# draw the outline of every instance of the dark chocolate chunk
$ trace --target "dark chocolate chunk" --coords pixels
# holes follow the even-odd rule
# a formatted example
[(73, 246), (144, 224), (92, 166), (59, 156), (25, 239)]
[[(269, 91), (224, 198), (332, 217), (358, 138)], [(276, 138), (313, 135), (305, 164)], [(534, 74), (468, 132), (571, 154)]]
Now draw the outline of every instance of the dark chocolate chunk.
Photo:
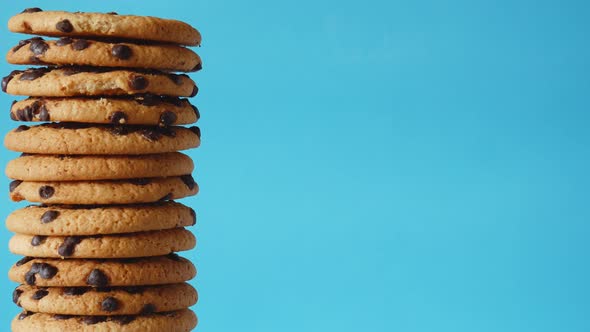
[(43, 298), (49, 294), (48, 290), (44, 289), (39, 289), (41, 290), (38, 290), (30, 297), (34, 300), (39, 300)]
[[(12, 52), (16, 52), (20, 49), (26, 45), (31, 43), (32, 39), (28, 39), (24, 40), (21, 40), (16, 46), (12, 48)], [(36, 37), (39, 38), (41, 37)]]
[(108, 319), (104, 316), (87, 316), (82, 319), (82, 320), (84, 324), (89, 325), (93, 325), (99, 323), (104, 322)]
[(46, 68), (33, 68), (35, 69), (30, 69), (23, 72), (21, 76), (19, 78), (20, 81), (33, 81), (45, 75), (49, 70)]
[(199, 90), (197, 86), (195, 85), (191, 94), (190, 97), (194, 97), (198, 94)]
[(46, 106), (47, 105), (41, 105), (41, 106), (39, 109), (38, 117), (40, 121), (50, 121), (50, 117), (49, 112)]
[(142, 90), (147, 88), (149, 84), (149, 81), (143, 76), (137, 75), (133, 75), (130, 80), (129, 85), (130, 88), (134, 90)]
[(21, 260), (17, 261), (15, 265), (18, 267), (19, 266), (21, 266), (25, 264), (34, 259), (33, 257), (27, 257), (29, 256), (22, 258)]
[(86, 283), (89, 285), (97, 287), (104, 287), (108, 285), (109, 284), (109, 280), (105, 273), (98, 269), (93, 269), (87, 278)]
[(201, 131), (199, 127), (195, 126), (191, 127), (188, 129), (190, 130), (194, 133), (200, 138), (201, 138)]
[(199, 120), (201, 116), (200, 115), (199, 109), (196, 106), (192, 105), (191, 106), (193, 109), (196, 116), (197, 120)]
[(63, 37), (56, 41), (56, 45), (61, 47), (62, 46), (68, 45), (73, 43), (73, 39), (69, 37)]
[(161, 137), (161, 133), (159, 130), (150, 128), (151, 129), (146, 129), (142, 130), (141, 134), (142, 136), (143, 137), (149, 141), (156, 141)]
[(43, 10), (37, 7), (32, 7), (34, 8), (29, 8), (25, 9), (22, 13), (31, 13), (40, 12)]
[(108, 12), (107, 15), (118, 15), (118, 13), (116, 12)]
[(177, 121), (177, 115), (173, 112), (169, 111), (165, 111), (160, 115), (159, 124), (162, 126), (169, 126), (173, 124)]
[(45, 224), (53, 221), (60, 215), (60, 211), (50, 210), (48, 211), (46, 211), (41, 217), (41, 223)]
[(129, 46), (125, 45), (117, 44), (119, 45), (114, 45), (111, 52), (114, 57), (124, 60), (131, 58), (132, 54), (132, 50)]
[(21, 125), (15, 129), (15, 132), (20, 132), (25, 131), (30, 129), (30, 127), (25, 125)]
[(74, 30), (73, 26), (69, 20), (66, 19), (61, 21), (56, 24), (56, 29), (60, 31), (65, 33), (69, 33), (73, 31)]
[(57, 274), (58, 270), (57, 268), (49, 264), (45, 263), (33, 263), (31, 269), (31, 271), (37, 271), (37, 272), (41, 278), (46, 279), (50, 279), (54, 277)]
[(137, 178), (135, 179), (129, 179), (128, 181), (132, 184), (137, 185), (141, 185), (141, 186), (149, 184), (152, 182), (151, 179), (147, 178)]
[(122, 111), (117, 111), (109, 115), (109, 120), (114, 124), (124, 124), (127, 122), (128, 118), (128, 116)]
[(184, 175), (180, 177), (181, 179), (184, 183), (189, 189), (189, 190), (193, 190), (195, 188), (196, 184), (196, 183), (193, 177), (189, 174), (190, 175)]
[(23, 291), (17, 288), (13, 291), (12, 299), (15, 304), (19, 305), (19, 301), (21, 294), (22, 296)]
[(20, 315), (19, 313), (18, 320), (24, 320), (26, 318), (35, 314), (35, 312), (29, 311), (25, 311), (27, 310), (23, 311)]
[(63, 289), (63, 291), (65, 295), (76, 296), (82, 295), (89, 291), (89, 288), (83, 287), (68, 287)]
[(104, 311), (111, 312), (116, 311), (119, 307), (119, 302), (116, 298), (112, 297), (108, 297), (102, 301), (101, 305), (101, 309)]
[(150, 303), (148, 303), (143, 306), (140, 312), (140, 315), (146, 315), (153, 314), (157, 310), (155, 305)]
[(36, 235), (32, 238), (31, 243), (31, 245), (34, 246), (38, 246), (40, 245), (46, 240), (47, 236)]
[(130, 323), (135, 320), (135, 317), (133, 316), (126, 315), (124, 316), (111, 316), (110, 320), (115, 322), (121, 325), (126, 325)]
[(41, 38), (35, 38), (31, 39), (29, 48), (33, 53), (35, 56), (39, 56), (44, 54), (49, 48), (49, 45)]
[(55, 189), (51, 186), (41, 186), (39, 190), (39, 196), (43, 199), (47, 199), (51, 198), (54, 194), (55, 193)]
[(31, 285), (35, 285), (36, 279), (36, 274), (31, 271), (30, 271), (26, 273), (24, 277), (25, 281), (26, 284)]
[(89, 41), (88, 41), (84, 39), (76, 39), (72, 44), (72, 49), (79, 51), (86, 49), (90, 45)]
[(19, 180), (15, 180), (11, 182), (10, 181), (9, 187), (9, 191), (12, 192), (24, 181)]
[(69, 236), (65, 238), (63, 243), (59, 246), (58, 250), (58, 254), (63, 257), (67, 257), (72, 256), (75, 250), (76, 245), (78, 245), (82, 240), (82, 238), (77, 236)]
[(190, 213), (193, 219), (192, 225), (194, 226), (196, 223), (196, 213), (194, 209), (190, 208)]

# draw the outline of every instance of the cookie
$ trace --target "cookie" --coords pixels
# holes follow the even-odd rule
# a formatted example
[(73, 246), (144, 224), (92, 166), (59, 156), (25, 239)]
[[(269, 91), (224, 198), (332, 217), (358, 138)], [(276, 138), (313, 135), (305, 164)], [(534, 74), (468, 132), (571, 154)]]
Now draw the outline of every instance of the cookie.
[(19, 201), (26, 200), (32, 202), (38, 202), (50, 204), (77, 204), (84, 205), (107, 204), (124, 204), (147, 203), (183, 198), (197, 194), (199, 187), (190, 174), (178, 177), (137, 179), (109, 181), (85, 181), (63, 182), (32, 182), (15, 180), (10, 185), (10, 196), (13, 201)]
[(116, 67), (150, 69), (169, 71), (194, 72), (202, 68), (201, 59), (196, 53), (187, 48), (170, 44), (142, 45), (127, 42), (113, 43), (65, 37), (58, 40), (45, 40), (39, 37), (21, 41), (8, 52), (6, 58), (9, 63), (20, 65), (36, 65), (40, 64), (64, 66), (74, 65), (79, 66)]
[(162, 126), (193, 124), (201, 117), (197, 108), (189, 103), (188, 99), (183, 99), (151, 95), (147, 94), (130, 97), (92, 98), (30, 98), (13, 103), (10, 113), (10, 119), (17, 121), (42, 121), (90, 123), (105, 124), (122, 124)]
[(130, 155), (126, 156), (118, 155), (109, 156), (91, 155), (63, 156), (53, 155), (25, 155), (10, 161), (6, 168), (6, 174), (9, 178), (26, 181), (70, 181), (93, 180), (112, 180), (123, 179), (164, 177), (179, 176), (193, 173), (194, 166), (190, 157), (180, 153), (166, 153), (164, 154), (142, 155)]
[(186, 75), (167, 74), (162, 72), (147, 70), (133, 70), (87, 67), (49, 68), (41, 67), (28, 69), (24, 71), (14, 71), (2, 79), (2, 89), (9, 94), (44, 97), (102, 96), (130, 95), (142, 93), (180, 97), (194, 97), (198, 91), (197, 84)]
[(195, 148), (200, 145), (200, 129), (196, 127), (187, 128), (174, 126), (165, 128), (157, 127), (76, 124), (72, 123), (48, 123), (35, 126), (21, 126), (9, 132), (5, 137), (4, 143), (7, 148), (13, 151), (38, 154), (77, 155), (130, 155), (163, 153)]
[(182, 204), (174, 202), (163, 202), (154, 204), (115, 206), (94, 206), (90, 207), (78, 206), (31, 206), (14, 211), (6, 218), (6, 227), (12, 232), (24, 234), (47, 236), (80, 236), (118, 234), (160, 230), (196, 225), (196, 214), (194, 210)]
[(58, 315), (41, 313), (37, 313), (26, 311), (16, 316), (12, 322), (12, 331), (25, 332), (62, 332), (66, 331), (87, 332), (95, 332), (100, 331), (107, 332), (160, 332), (164, 331), (183, 332), (188, 332), (193, 330), (197, 325), (198, 320), (195, 314), (191, 310), (186, 309), (167, 313), (157, 313), (148, 315), (132, 316), (80, 316)]
[(13, 32), (49, 36), (67, 36), (113, 38), (144, 40), (193, 46), (200, 45), (201, 35), (197, 30), (186, 23), (174, 20), (145, 16), (124, 15), (96, 13), (73, 13), (61, 11), (42, 11), (36, 8), (26, 10), (22, 13), (12, 17), (8, 23), (9, 30)]
[(159, 285), (185, 282), (195, 277), (196, 269), (190, 261), (175, 254), (165, 256), (131, 259), (96, 260), (88, 259), (57, 259), (25, 257), (15, 264), (9, 271), (9, 279), (20, 284), (35, 285), (42, 287), (84, 287), (88, 286), (97, 287), (118, 286)]
[(197, 241), (191, 232), (183, 228), (172, 229), (128, 234), (112, 235), (72, 236), (68, 237), (15, 234), (9, 242), (9, 250), (13, 253), (18, 255), (45, 258), (127, 258), (161, 256), (174, 252), (186, 251), (194, 248)]
[(157, 312), (167, 312), (184, 309), (196, 304), (198, 298), (197, 291), (190, 285), (185, 283), (167, 285), (143, 287), (139, 286), (103, 288), (79, 287), (63, 288), (56, 287), (48, 288), (40, 288), (33, 286), (21, 285), (13, 291), (13, 301), (27, 311), (66, 315), (132, 315), (149, 314)]

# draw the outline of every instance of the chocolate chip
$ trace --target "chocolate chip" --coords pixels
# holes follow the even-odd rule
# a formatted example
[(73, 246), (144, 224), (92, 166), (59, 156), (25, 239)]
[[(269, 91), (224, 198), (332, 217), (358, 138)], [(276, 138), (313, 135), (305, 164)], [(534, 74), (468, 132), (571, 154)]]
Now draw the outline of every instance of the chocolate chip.
[(41, 290), (38, 290), (30, 297), (34, 300), (39, 300), (43, 298), (49, 294), (48, 290), (44, 289), (39, 289)]
[(89, 325), (93, 325), (99, 323), (104, 322), (108, 319), (106, 317), (102, 316), (87, 316), (82, 319), (82, 320), (84, 324)]
[(199, 63), (190, 71), (194, 72), (202, 70), (202, 63)]
[(35, 258), (31, 257), (27, 257), (29, 256), (22, 258), (21, 260), (17, 261), (15, 265), (18, 267), (19, 266), (21, 266), (29, 262)]
[(119, 301), (113, 297), (108, 297), (102, 301), (101, 305), (101, 309), (104, 311), (111, 312), (116, 311), (119, 307)]
[(132, 50), (129, 46), (125, 45), (119, 45), (121, 44), (117, 45), (114, 45), (111, 52), (114, 57), (124, 60), (131, 58), (132, 54)]
[(158, 200), (160, 202), (167, 201), (172, 199), (173, 195), (172, 193), (169, 193), (167, 194)]
[(83, 39), (76, 39), (72, 44), (72, 49), (79, 51), (86, 49), (90, 44), (87, 40)]
[(22, 73), (22, 74), (19, 78), (20, 81), (33, 81), (45, 75), (49, 70), (46, 68), (37, 68), (33, 69), (30, 69)]
[(22, 295), (23, 291), (17, 288), (13, 291), (12, 299), (14, 303), (20, 306), (19, 303), (20, 296)]
[(140, 312), (140, 315), (146, 315), (153, 314), (157, 310), (155, 305), (150, 303), (148, 303), (143, 306)]
[[(58, 270), (57, 268), (49, 264), (45, 263), (33, 263), (32, 266), (31, 270), (38, 270), (38, 273), (41, 278), (46, 279), (50, 279), (54, 277), (57, 274)], [(34, 264), (38, 264), (38, 268), (36, 269)]]
[(37, 7), (33, 7), (35, 8), (29, 8), (25, 9), (22, 13), (31, 13), (40, 12), (43, 10)]
[(190, 208), (190, 213), (192, 217), (193, 220), (192, 225), (194, 226), (196, 223), (196, 213), (194, 209)]
[(181, 257), (177, 254), (175, 253), (171, 253), (166, 256), (166, 257), (171, 260), (178, 262), (182, 261)]
[(31, 245), (34, 246), (38, 246), (40, 245), (46, 240), (47, 236), (36, 235), (32, 238), (31, 243)]
[(191, 94), (190, 97), (194, 97), (198, 94), (199, 90), (197, 86), (195, 85)]
[(54, 314), (53, 317), (56, 320), (66, 320), (70, 319), (74, 317), (73, 315), (66, 315), (58, 314)]
[(24, 181), (19, 180), (15, 180), (11, 182), (10, 182), (9, 186), (9, 190), (11, 193)]
[(3, 78), (1, 83), (1, 87), (3, 92), (7, 92), (7, 87), (10, 81), (17, 75), (23, 73), (23, 71), (18, 70), (14, 70), (8, 75)]
[(15, 132), (19, 132), (26, 131), (30, 129), (30, 127), (25, 125), (21, 125), (15, 129)]
[(40, 121), (50, 121), (50, 117), (48, 109), (47, 110), (46, 105), (42, 105), (39, 109), (39, 113), (38, 116)]
[[(26, 45), (31, 43), (32, 39), (31, 37), (31, 39), (21, 40), (16, 46), (12, 48), (12, 52), (16, 52), (20, 49)], [(36, 37), (39, 38), (41, 37)]]
[(126, 325), (130, 323), (136, 319), (134, 318), (136, 317), (127, 315), (125, 316), (111, 316), (111, 321), (113, 321), (121, 325)]
[(133, 75), (130, 80), (129, 85), (131, 89), (136, 90), (142, 90), (147, 88), (149, 84), (149, 82), (145, 77), (138, 75)]
[(132, 184), (137, 185), (141, 185), (141, 186), (150, 184), (152, 182), (151, 179), (147, 178), (137, 178), (135, 179), (129, 179), (128, 181)]
[(197, 107), (193, 105), (191, 105), (196, 116), (196, 119), (199, 120), (201, 116), (199, 111)]
[(51, 186), (41, 186), (39, 190), (39, 196), (43, 199), (47, 199), (51, 198), (54, 194), (55, 193), (55, 189)]
[(146, 106), (153, 106), (157, 105), (161, 103), (161, 99), (157, 96), (150, 94), (145, 94), (143, 95), (138, 96), (134, 99), (140, 104)]
[(173, 128), (169, 127), (162, 127), (164, 128), (160, 128), (159, 131), (162, 135), (169, 137), (173, 137), (172, 138), (176, 137), (176, 132)]
[(167, 74), (168, 78), (173, 81), (176, 85), (182, 85), (183, 81), (182, 76), (186, 77), (187, 76), (183, 75)]
[(25, 281), (26, 284), (31, 285), (35, 285), (36, 281), (36, 274), (30, 271), (26, 273), (24, 277)]
[(59, 211), (49, 210), (50, 211), (46, 211), (41, 217), (41, 223), (45, 224), (54, 221), (60, 214), (60, 212)]
[(118, 15), (118, 13), (116, 12), (108, 12), (107, 15)]
[(169, 111), (165, 111), (160, 115), (159, 124), (163, 126), (169, 126), (173, 124), (177, 121), (177, 115), (173, 112)]
[(85, 287), (68, 287), (63, 289), (63, 291), (65, 295), (73, 296), (77, 296), (82, 295), (89, 291), (89, 289)]
[(200, 138), (201, 138), (201, 131), (199, 127), (195, 126), (191, 127), (188, 129), (190, 130)]
[(58, 247), (58, 254), (63, 257), (67, 257), (72, 256), (75, 250), (76, 245), (77, 245), (82, 241), (82, 237), (73, 236), (69, 236), (65, 238), (63, 243)]
[(18, 320), (24, 320), (26, 318), (35, 314), (35, 312), (29, 311), (25, 311), (27, 310), (23, 311), (18, 317)]
[(195, 188), (196, 184), (196, 183), (193, 177), (189, 174), (190, 175), (184, 175), (180, 177), (181, 179), (189, 189), (189, 190), (193, 190)]
[(112, 113), (109, 117), (110, 122), (116, 124), (124, 124), (127, 122), (128, 118), (126, 114), (124, 112), (120, 111), (115, 111), (117, 112)]
[(142, 137), (143, 137), (149, 141), (156, 141), (161, 137), (161, 133), (159, 130), (155, 129), (143, 129), (141, 133)]
[(73, 26), (69, 20), (66, 19), (61, 21), (56, 24), (56, 29), (60, 31), (65, 33), (69, 33), (73, 31)]
[(56, 45), (61, 47), (62, 46), (68, 45), (73, 43), (73, 39), (69, 37), (63, 37), (56, 41)]
[(31, 40), (29, 48), (32, 51), (35, 56), (38, 56), (42, 55), (49, 49), (49, 45), (41, 38), (37, 38)]
[(105, 273), (98, 269), (93, 269), (87, 278), (86, 283), (89, 285), (97, 287), (103, 287), (108, 286), (109, 282), (108, 278)]

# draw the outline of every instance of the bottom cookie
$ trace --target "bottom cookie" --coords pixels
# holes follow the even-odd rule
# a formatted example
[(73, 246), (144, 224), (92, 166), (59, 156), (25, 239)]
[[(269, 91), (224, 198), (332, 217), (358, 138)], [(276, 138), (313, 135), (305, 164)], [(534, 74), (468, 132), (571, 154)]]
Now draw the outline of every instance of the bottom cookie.
[(166, 313), (137, 316), (70, 316), (28, 312), (26, 311), (16, 316), (12, 322), (12, 331), (19, 332), (62, 332), (66, 331), (87, 332), (160, 332), (165, 331), (184, 332), (188, 332), (192, 330), (196, 327), (198, 321), (196, 315), (189, 309)]

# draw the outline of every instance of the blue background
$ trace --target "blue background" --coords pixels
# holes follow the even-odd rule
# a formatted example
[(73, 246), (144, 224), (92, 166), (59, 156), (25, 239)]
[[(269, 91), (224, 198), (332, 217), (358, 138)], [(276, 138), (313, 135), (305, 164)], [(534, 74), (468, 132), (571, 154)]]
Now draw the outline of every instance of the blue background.
[[(44, 1), (5, 1), (1, 8), (0, 23), (26, 7), (155, 15), (184, 20), (198, 27), (204, 35), (203, 47), (197, 50), (204, 59), (204, 70), (194, 76), (202, 89), (195, 102), (202, 111), (203, 146), (190, 154), (197, 160), (196, 177), (203, 189), (199, 196), (183, 201), (197, 208), (199, 248), (189, 254), (199, 267), (196, 283), (202, 297), (196, 307), (202, 331), (590, 331), (589, 176), (590, 1), (501, 0), (497, 1), (307, 1)], [(18, 310), (10, 301), (13, 286), (4, 276), (0, 289), (0, 323), (5, 327)], [(4, 51), (24, 37), (9, 33), (4, 26), (0, 31)], [(0, 275), (17, 259), (2, 249)], [(1, 206), (1, 218), (20, 205), (9, 203), (7, 195)], [(0, 101), (6, 112), (13, 98), (2, 94)], [(1, 124), (2, 133), (17, 125), (6, 118)], [(2, 229), (0, 236), (4, 249), (11, 234)], [(2, 164), (16, 155), (3, 151)], [(2, 62), (0, 71), (7, 74), (13, 68)]]

